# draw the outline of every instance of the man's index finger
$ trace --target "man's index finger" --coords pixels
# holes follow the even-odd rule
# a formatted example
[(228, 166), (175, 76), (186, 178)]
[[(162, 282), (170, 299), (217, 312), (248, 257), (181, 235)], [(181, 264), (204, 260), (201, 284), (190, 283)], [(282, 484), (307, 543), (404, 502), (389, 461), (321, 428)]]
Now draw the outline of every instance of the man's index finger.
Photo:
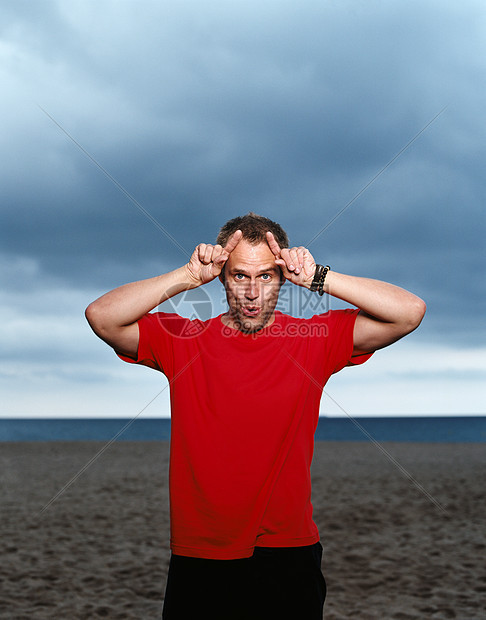
[(242, 230), (238, 230), (230, 236), (227, 243), (223, 249), (229, 254), (230, 253), (235, 249), (242, 237)]
[(266, 234), (268, 244), (272, 252), (275, 256), (276, 258), (280, 258), (281, 253), (281, 249), (276, 240), (275, 239), (274, 235), (269, 230)]

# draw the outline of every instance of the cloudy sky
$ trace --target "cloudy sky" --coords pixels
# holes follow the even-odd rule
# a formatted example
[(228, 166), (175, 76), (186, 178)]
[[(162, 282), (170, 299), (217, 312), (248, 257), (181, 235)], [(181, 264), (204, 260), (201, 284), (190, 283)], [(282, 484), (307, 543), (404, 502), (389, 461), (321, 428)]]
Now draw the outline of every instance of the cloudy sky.
[[(323, 399), (323, 415), (486, 413), (485, 237), (486, 153), (486, 8), (483, 1), (271, 0), (156, 0), (37, 0), (0, 1), (1, 165), (0, 360), (1, 416), (36, 416), (151, 416), (168, 415), (167, 383), (161, 374), (124, 364), (89, 331), (83, 309), (100, 294), (125, 282), (156, 275), (184, 264), (196, 243), (213, 241), (222, 222), (251, 210), (281, 222), (295, 245), (308, 245), (317, 260), (341, 272), (387, 280), (409, 289), (425, 299), (429, 308), (422, 326), (411, 336), (377, 355), (362, 368), (342, 371), (326, 387), (333, 400)], [(333, 300), (320, 304), (286, 289), (281, 309), (297, 313), (341, 307)], [(219, 283), (206, 288), (213, 316), (225, 309)], [(178, 304), (181, 313), (192, 311), (190, 302)]]

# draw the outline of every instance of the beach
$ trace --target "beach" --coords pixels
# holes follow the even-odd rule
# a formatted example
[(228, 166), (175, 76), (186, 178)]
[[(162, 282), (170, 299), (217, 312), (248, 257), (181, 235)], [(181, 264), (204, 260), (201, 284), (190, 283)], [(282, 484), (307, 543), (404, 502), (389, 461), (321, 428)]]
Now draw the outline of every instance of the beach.
[[(0, 444), (2, 481), (1, 508), (0, 619), (120, 619), (160, 619), (169, 557), (168, 442), (117, 442), (110, 445), (99, 442), (8, 442)], [(452, 444), (343, 442), (317, 442), (312, 470), (314, 517), (320, 531), (323, 548), (323, 570), (328, 586), (324, 620), (361, 619), (455, 618), (469, 620), (486, 618), (486, 496), (484, 486), (486, 466), (486, 443)]]

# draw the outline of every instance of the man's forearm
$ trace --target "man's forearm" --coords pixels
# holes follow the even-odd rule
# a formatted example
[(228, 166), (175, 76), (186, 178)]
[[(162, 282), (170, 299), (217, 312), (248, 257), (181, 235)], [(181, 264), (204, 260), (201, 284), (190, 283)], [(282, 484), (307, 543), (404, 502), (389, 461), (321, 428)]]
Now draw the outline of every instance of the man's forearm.
[(187, 272), (187, 267), (183, 266), (171, 272), (152, 278), (127, 284), (108, 292), (88, 306), (86, 313), (87, 318), (90, 324), (96, 332), (110, 327), (114, 328), (123, 327), (137, 322), (140, 318), (166, 300), (184, 291), (196, 287)]
[(355, 306), (361, 310), (354, 327), (353, 340), (355, 353), (371, 352), (389, 345), (410, 333), (418, 327), (425, 313), (426, 307), (422, 299), (404, 289), (388, 283), (376, 280), (346, 275), (330, 271), (327, 275), (323, 289), (329, 294)]
[(330, 270), (326, 277), (324, 288), (325, 292), (357, 307), (367, 314), (382, 322), (391, 323), (415, 321), (416, 315), (423, 316), (424, 303), (419, 297), (395, 285), (377, 280), (341, 274)]

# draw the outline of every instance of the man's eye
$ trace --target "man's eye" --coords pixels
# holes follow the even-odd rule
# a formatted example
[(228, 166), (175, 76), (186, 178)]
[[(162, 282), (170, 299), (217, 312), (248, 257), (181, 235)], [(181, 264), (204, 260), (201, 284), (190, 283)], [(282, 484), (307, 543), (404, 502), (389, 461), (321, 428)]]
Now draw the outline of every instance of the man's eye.
[(262, 280), (267, 281), (269, 281), (271, 278), (270, 274), (262, 274)]
[(244, 275), (242, 274), (235, 274), (235, 278), (236, 280), (240, 280), (240, 281), (244, 279)]

